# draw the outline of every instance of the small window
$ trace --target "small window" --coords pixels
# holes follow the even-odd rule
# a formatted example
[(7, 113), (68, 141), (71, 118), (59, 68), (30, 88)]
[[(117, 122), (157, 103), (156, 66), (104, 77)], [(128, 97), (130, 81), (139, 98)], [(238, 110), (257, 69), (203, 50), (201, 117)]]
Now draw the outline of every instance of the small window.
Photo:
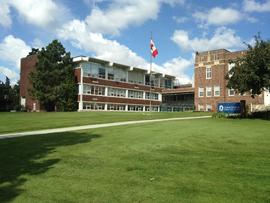
[(204, 106), (200, 104), (198, 104), (198, 111), (204, 111)]
[(211, 79), (212, 77), (212, 68), (209, 66), (207, 66), (206, 69), (206, 79)]
[(211, 97), (212, 95), (212, 88), (210, 87), (206, 87), (206, 95), (207, 97)]
[(199, 97), (203, 97), (204, 95), (204, 88), (199, 88), (198, 91), (198, 95)]
[(220, 96), (220, 86), (214, 86), (214, 96)]
[(235, 90), (233, 89), (229, 89), (228, 92), (228, 96), (235, 96)]
[(208, 112), (212, 111), (212, 105), (207, 104), (206, 107), (206, 111), (210, 111)]
[[(235, 63), (232, 63), (228, 64), (228, 73), (234, 66), (235, 68)], [(232, 77), (233, 74), (229, 74), (229, 78)]]

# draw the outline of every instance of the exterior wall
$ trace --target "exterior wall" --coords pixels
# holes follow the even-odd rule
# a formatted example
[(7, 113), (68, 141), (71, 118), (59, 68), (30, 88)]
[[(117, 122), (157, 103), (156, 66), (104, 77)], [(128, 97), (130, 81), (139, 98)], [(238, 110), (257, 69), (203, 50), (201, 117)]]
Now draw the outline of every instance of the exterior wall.
[(37, 56), (36, 55), (32, 55), (21, 59), (21, 63), (20, 82), (20, 89), (21, 105), (24, 106), (27, 111), (40, 111), (40, 106), (38, 101), (33, 99), (32, 98), (29, 93), (29, 89), (33, 88), (29, 80), (29, 76), (30, 72), (34, 71), (36, 67), (37, 60)]
[[(132, 71), (136, 74), (136, 72), (142, 74), (143, 72), (143, 78), (142, 83), (146, 83), (145, 76), (148, 74), (147, 71), (134, 68), (132, 70), (128, 67), (122, 66), (127, 73), (127, 78), (125, 81), (121, 81), (110, 79), (108, 79), (108, 75), (107, 68), (111, 68), (113, 65), (107, 66), (109, 64), (103, 63), (101, 68), (105, 68), (105, 78), (103, 78), (98, 75), (94, 77), (88, 72), (92, 72), (85, 68), (87, 67), (91, 69), (91, 65), (87, 65), (87, 61), (78, 61), (75, 65), (75, 75), (77, 79), (79, 90), (78, 101), (79, 111), (92, 110), (109, 110), (107, 107), (110, 105), (118, 105), (125, 106), (125, 108), (120, 110), (128, 111), (130, 106), (139, 106), (141, 111), (148, 111), (149, 107), (154, 107), (155, 111), (159, 111), (162, 99), (162, 91), (164, 88), (160, 87), (160, 82), (157, 83), (159, 87), (155, 86), (150, 87), (150, 85), (140, 84), (136, 84), (131, 82), (129, 76)], [(89, 85), (98, 87), (105, 88), (105, 94), (103, 91), (102, 95), (95, 94), (89, 93), (85, 93), (89, 90), (84, 90), (84, 85)], [(110, 96), (108, 89), (111, 88), (115, 88), (120, 89), (126, 91), (125, 96)], [(128, 98), (128, 91), (139, 91), (143, 93), (143, 96), (140, 98)], [(146, 94), (148, 92), (157, 94), (157, 99), (147, 99)], [(157, 80), (163, 79), (161, 74), (159, 74), (160, 78)], [(101, 106), (96, 108), (92, 106)], [(119, 67), (119, 64), (116, 65)]]
[[(145, 77), (150, 75), (146, 70), (140, 69), (118, 64), (115, 64), (116, 68), (121, 68), (128, 73), (125, 81), (109, 80), (107, 69), (113, 67), (113, 63), (106, 63), (108, 62), (92, 58), (93, 63), (98, 64), (106, 69), (106, 75), (103, 79), (98, 75), (92, 76), (90, 72), (84, 72), (88, 70), (86, 64), (91, 63), (86, 56), (87, 60), (83, 59), (74, 62), (74, 73), (78, 87), (78, 111), (89, 110), (112, 110), (112, 105), (121, 106), (120, 110), (129, 111), (148, 111), (151, 105), (155, 111), (159, 111), (162, 100), (162, 92), (164, 89), (165, 84), (161, 84), (161, 81), (169, 80), (173, 80), (174, 76), (167, 76), (163, 77), (162, 74), (155, 73), (155, 86), (146, 85)], [(27, 91), (32, 87), (28, 78), (30, 72), (35, 71), (37, 60), (37, 56), (33, 55), (21, 59), (21, 84), (20, 93), (22, 102), (29, 111), (40, 111), (40, 106), (38, 101), (33, 100)], [(105, 88), (105, 94), (99, 95), (93, 94), (87, 90), (84, 91), (84, 85), (98, 86), (99, 87)], [(116, 88), (125, 90), (126, 94), (121, 96), (118, 95), (110, 96), (108, 92), (108, 88)], [(128, 97), (128, 91), (139, 91), (143, 93), (140, 98), (136, 98), (137, 96)], [(136, 78), (136, 72), (140, 79), (143, 75), (143, 80), (138, 81), (130, 80), (129, 75), (132, 76), (131, 72), (135, 74), (135, 80)], [(150, 92), (155, 94), (155, 98), (149, 99), (146, 94)], [(110, 109), (106, 108), (110, 105)], [(119, 110), (118, 106), (116, 110)]]
[[(235, 93), (234, 97), (228, 94), (228, 89), (226, 88), (227, 82), (225, 79), (225, 75), (227, 74), (228, 70), (229, 61), (236, 58), (244, 55), (246, 53), (243, 51), (235, 52), (231, 52), (224, 50), (217, 50), (206, 52), (198, 53), (196, 54), (194, 74), (195, 75), (194, 79), (195, 103), (195, 110), (207, 110), (207, 105), (211, 107), (211, 111), (217, 111), (217, 104), (221, 102), (239, 102), (242, 100), (246, 100), (246, 105), (255, 104), (264, 104), (264, 99), (263, 95), (257, 96), (253, 99), (250, 95), (240, 95)], [(211, 67), (212, 76), (210, 80), (206, 78), (206, 67)], [(215, 85), (220, 87), (220, 96), (214, 96), (214, 89)], [(206, 90), (207, 86), (212, 88), (211, 92), (211, 96), (206, 96)], [(199, 88), (204, 88), (204, 95), (201, 97), (199, 97)], [(203, 109), (199, 109), (199, 106), (203, 107)]]

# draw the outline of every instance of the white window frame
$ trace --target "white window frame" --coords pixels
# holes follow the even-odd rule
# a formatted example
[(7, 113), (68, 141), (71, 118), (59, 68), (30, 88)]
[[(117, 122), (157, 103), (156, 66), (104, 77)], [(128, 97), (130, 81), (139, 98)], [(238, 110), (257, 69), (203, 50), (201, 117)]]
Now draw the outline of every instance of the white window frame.
[[(228, 89), (228, 96), (235, 96), (235, 90), (233, 89)], [(231, 91), (233, 91), (233, 94), (231, 94)]]
[[(228, 66), (228, 73), (234, 66), (235, 68), (235, 63), (229, 63)], [(231, 78), (233, 74), (229, 74), (229, 78)]]
[(198, 111), (204, 111), (204, 105), (200, 104), (198, 104)]
[[(199, 87), (198, 90), (198, 97), (204, 97), (204, 88)], [(202, 94), (203, 95), (200, 94), (201, 92)]]
[[(214, 86), (214, 96), (220, 96), (220, 86)], [(216, 94), (216, 92), (219, 92), (219, 94)]]
[[(206, 97), (212, 97), (212, 87), (206, 87)], [(210, 93), (208, 96), (209, 91)]]
[(212, 111), (212, 105), (208, 104), (206, 104), (206, 111)]
[(212, 79), (212, 67), (210, 66), (206, 66), (206, 79)]

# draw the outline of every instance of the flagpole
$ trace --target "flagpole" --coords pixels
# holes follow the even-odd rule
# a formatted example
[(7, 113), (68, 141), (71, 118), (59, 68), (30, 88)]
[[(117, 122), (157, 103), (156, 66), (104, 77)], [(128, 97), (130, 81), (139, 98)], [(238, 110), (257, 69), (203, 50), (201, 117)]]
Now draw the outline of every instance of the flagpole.
[[(150, 50), (150, 93), (149, 91), (150, 105), (149, 109), (150, 115), (152, 110), (151, 102), (151, 98), (152, 84), (152, 53)], [(152, 30), (150, 33), (150, 43), (152, 39)]]

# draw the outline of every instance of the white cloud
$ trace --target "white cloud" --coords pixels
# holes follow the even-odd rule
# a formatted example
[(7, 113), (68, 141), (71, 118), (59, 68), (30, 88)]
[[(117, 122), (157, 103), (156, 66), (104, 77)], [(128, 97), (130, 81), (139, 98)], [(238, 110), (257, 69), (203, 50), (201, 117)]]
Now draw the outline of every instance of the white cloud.
[(18, 38), (16, 38), (12, 35), (8, 35), (10, 36), (6, 36), (0, 44), (0, 60), (3, 61), (4, 61), (17, 68), (18, 69), (20, 69), (20, 60), (21, 58), (26, 56), (31, 50), (31, 48), (22, 40)]
[(255, 0), (244, 0), (243, 5), (243, 7), (244, 11), (249, 12), (269, 12), (270, 10), (270, 0), (267, 0), (263, 3), (256, 2)]
[(84, 50), (88, 52), (94, 52), (96, 57), (116, 62), (123, 63), (133, 66), (141, 66), (145, 63), (144, 59), (140, 57), (135, 53), (133, 52), (127, 47), (118, 43), (117, 41), (113, 40), (109, 40), (103, 37), (103, 35), (99, 33), (95, 33), (88, 31), (86, 23), (78, 20), (74, 20), (64, 25), (62, 29), (58, 30), (58, 36), (63, 39), (71, 41), (72, 45)]
[(27, 23), (46, 28), (50, 26), (55, 26), (60, 24), (69, 18), (69, 10), (65, 6), (61, 4), (57, 4), (52, 0), (29, 0), (25, 1), (17, 0), (13, 0), (5, 1), (1, 3), (0, 12), (0, 25), (6, 26), (10, 26), (12, 22), (10, 11), (11, 7), (17, 11), (19, 15), (19, 19), (27, 22)]
[(198, 11), (193, 14), (193, 17), (197, 20), (204, 25), (225, 25), (235, 23), (241, 20), (242, 19), (242, 15), (241, 14), (238, 10), (230, 8), (226, 8), (214, 7), (216, 8), (212, 8), (210, 11), (200, 12)]
[(14, 80), (18, 79), (19, 77), (18, 73), (14, 72), (16, 71), (11, 70), (8, 68), (1, 66), (0, 67), (0, 73), (1, 73), (6, 76), (11, 80), (13, 81)]
[(39, 49), (46, 46), (44, 42), (38, 38), (35, 38), (32, 43), (31, 46), (34, 48), (38, 48)]
[(180, 16), (182, 17), (178, 16), (174, 16), (172, 17), (174, 21), (175, 20), (177, 23), (181, 24), (179, 23), (184, 23), (188, 21), (188, 18), (186, 17)]
[[(58, 30), (58, 36), (62, 39), (70, 41), (72, 45), (76, 47), (84, 50), (88, 52), (94, 53), (94, 57), (110, 61), (128, 65), (135, 67), (143, 68), (147, 70), (149, 69), (149, 63), (145, 59), (138, 55), (127, 47), (114, 40), (105, 39), (103, 35), (99, 33), (95, 33), (88, 31), (85, 22), (77, 20), (74, 20), (64, 25), (62, 29)], [(191, 82), (191, 78), (184, 73), (188, 67), (189, 67), (193, 64), (193, 60), (191, 61), (187, 60), (183, 58), (179, 57), (171, 60), (161, 66), (153, 63), (153, 70), (159, 72), (167, 74), (176, 75), (180, 79), (181, 83)]]
[(4, 0), (2, 3), (1, 1), (0, 12), (0, 25), (4, 27), (10, 27), (12, 23), (12, 21), (10, 15), (10, 10), (8, 5)]
[(192, 78), (186, 74), (185, 73), (187, 69), (193, 69), (194, 67), (194, 57), (188, 60), (184, 58), (180, 57), (176, 58), (174, 58), (170, 60), (162, 65), (164, 68), (163, 72), (164, 72), (167, 74), (176, 76), (180, 83), (181, 84), (193, 83), (192, 82)]
[(141, 0), (133, 1), (135, 0), (113, 0), (109, 5), (106, 10), (102, 10), (96, 7), (92, 10), (90, 15), (86, 17), (85, 21), (87, 25), (92, 32), (96, 32), (106, 34), (118, 35), (122, 29), (124, 29), (130, 26), (140, 25), (148, 20), (156, 20), (162, 3), (171, 4), (169, 5), (173, 6), (177, 4), (183, 4), (185, 0), (153, 0), (149, 1)]
[(236, 35), (234, 30), (226, 28), (227, 27), (220, 27), (215, 30), (214, 35), (210, 38), (202, 37), (204, 38), (198, 38), (196, 37), (192, 39), (190, 39), (188, 32), (187, 32), (183, 30), (176, 30), (171, 38), (178, 46), (185, 50), (202, 51), (217, 49), (238, 49), (243, 47), (243, 43), (240, 37)]

